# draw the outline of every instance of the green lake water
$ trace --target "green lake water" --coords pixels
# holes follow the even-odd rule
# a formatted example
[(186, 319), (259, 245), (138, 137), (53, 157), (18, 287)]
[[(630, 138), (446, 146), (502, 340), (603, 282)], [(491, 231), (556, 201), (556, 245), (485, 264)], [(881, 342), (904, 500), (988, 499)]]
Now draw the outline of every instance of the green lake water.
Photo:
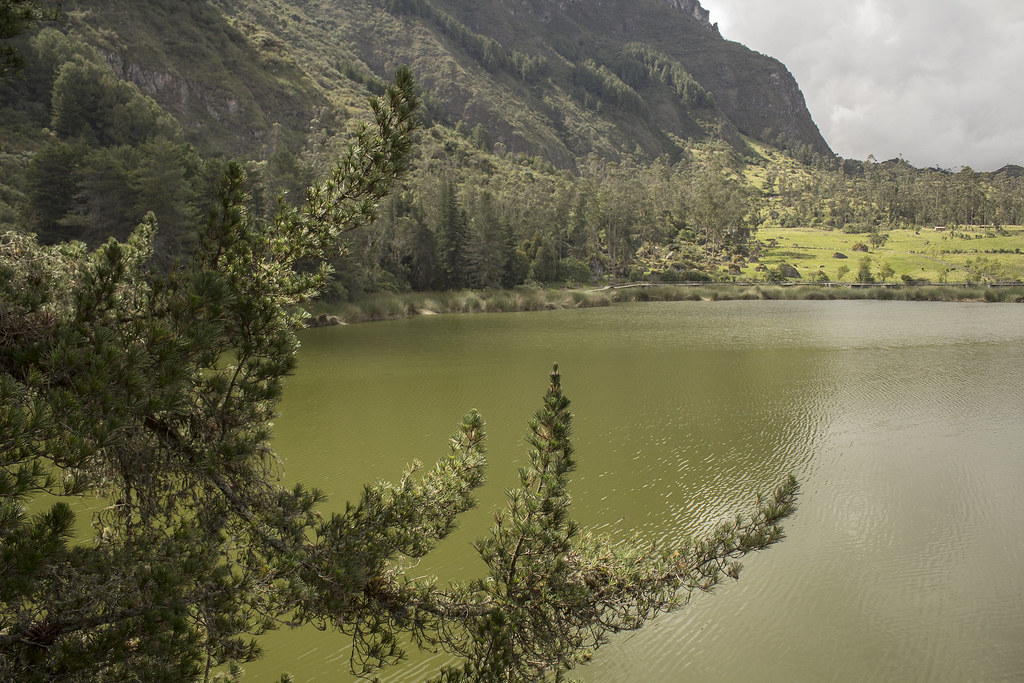
[[(286, 484), (299, 481), (325, 489), (330, 510), (357, 498), (365, 481), (397, 478), (412, 459), (429, 464), (446, 452), (446, 439), (467, 409), (478, 407), (488, 425), (488, 482), (457, 532), (412, 573), (464, 579), (484, 573), (469, 543), (484, 533), (525, 458), (526, 419), (540, 404), (552, 362), (558, 361), (575, 416), (574, 516), (584, 524), (617, 536), (635, 533), (669, 543), (709, 527), (794, 472), (803, 485), (799, 508), (781, 545), (746, 559), (742, 578), (635, 633), (617, 637), (575, 674), (586, 683), (708, 681), (1024, 681), (1024, 306), (949, 303), (768, 301), (651, 303), (536, 313), (431, 317), (304, 331), (298, 371), (287, 383), (274, 443), (286, 466)], [(340, 635), (304, 629), (268, 635), (265, 660), (247, 666), (247, 680), (270, 681), (288, 670), (300, 681), (349, 681), (347, 641)], [(437, 671), (445, 656), (421, 654), (381, 674), (384, 681), (418, 681)]]

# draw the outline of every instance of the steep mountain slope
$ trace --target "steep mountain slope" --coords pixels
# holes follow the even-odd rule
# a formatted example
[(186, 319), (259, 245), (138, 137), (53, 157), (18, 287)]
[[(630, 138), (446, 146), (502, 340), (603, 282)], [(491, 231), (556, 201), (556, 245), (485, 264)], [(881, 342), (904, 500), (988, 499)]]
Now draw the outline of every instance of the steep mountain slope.
[(288, 57), (282, 42), (248, 24), (232, 23), (207, 0), (171, 0), (140, 3), (133, 0), (94, 0), (74, 3), (65, 27), (98, 49), (119, 77), (135, 83), (182, 123), (192, 141), (205, 153), (244, 155), (258, 154), (269, 138), (279, 132), (294, 146), (305, 142), (305, 129), (313, 111), (328, 104), (322, 90)]
[[(701, 137), (723, 128), (726, 134), (733, 129), (759, 140), (774, 143), (780, 137), (807, 145), (822, 155), (831, 152), (812, 121), (795, 80), (781, 63), (722, 38), (697, 0), (524, 0), (514, 3), (468, 3), (461, 0), (437, 0), (475, 30), (529, 54), (548, 56), (554, 73), (560, 65), (575, 65), (588, 60), (607, 68), (640, 94), (646, 106), (630, 115), (644, 118), (671, 134)], [(679, 66), (679, 73), (690, 76), (713, 97), (709, 100), (678, 91), (663, 73)], [(651, 55), (656, 53), (658, 64), (652, 64)], [(645, 74), (638, 66), (653, 67)]]
[(280, 141), (293, 149), (307, 134), (310, 120), (327, 131), (341, 129), (345, 118), (402, 63), (410, 64), (425, 94), (432, 119), (481, 127), (481, 138), (506, 150), (543, 156), (558, 166), (568, 168), (589, 154), (614, 160), (629, 155), (642, 160), (678, 155), (686, 139), (722, 137), (741, 147), (741, 134), (775, 145), (798, 146), (827, 156), (832, 154), (810, 117), (794, 79), (780, 62), (723, 39), (696, 0), (189, 0), (139, 4), (120, 0), (85, 2), (73, 16), (81, 35), (102, 49), (115, 69), (177, 115), (203, 148), (230, 153), (259, 150)]

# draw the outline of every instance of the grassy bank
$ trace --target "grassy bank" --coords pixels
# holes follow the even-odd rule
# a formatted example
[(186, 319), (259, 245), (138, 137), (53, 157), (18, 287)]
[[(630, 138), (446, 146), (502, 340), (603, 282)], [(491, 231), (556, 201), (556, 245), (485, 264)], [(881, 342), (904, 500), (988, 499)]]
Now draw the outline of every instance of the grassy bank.
[[(758, 240), (774, 245), (762, 257), (761, 262), (767, 266), (776, 266), (783, 262), (793, 265), (806, 279), (821, 271), (832, 281), (855, 281), (860, 261), (866, 256), (871, 259), (870, 269), (880, 280), (880, 269), (887, 265), (892, 271), (889, 282), (900, 282), (903, 275), (922, 281), (957, 283), (1020, 280), (1024, 279), (1024, 227), (985, 228), (977, 226), (954, 228), (893, 229), (884, 233), (885, 239), (882, 244), (871, 244), (871, 235), (815, 228), (760, 228), (757, 233)], [(755, 264), (746, 264), (740, 275), (750, 278), (756, 277)]]
[(863, 299), (916, 301), (1024, 302), (1024, 287), (946, 286), (942, 285), (871, 287), (800, 285), (790, 286), (758, 284), (693, 286), (679, 285), (628, 285), (592, 290), (566, 290), (519, 288), (512, 290), (388, 293), (370, 295), (357, 302), (335, 305), (319, 302), (311, 308), (311, 325), (325, 325), (399, 319), (420, 315), (553, 310), (604, 306), (622, 302), (659, 301), (790, 300), (822, 300)]

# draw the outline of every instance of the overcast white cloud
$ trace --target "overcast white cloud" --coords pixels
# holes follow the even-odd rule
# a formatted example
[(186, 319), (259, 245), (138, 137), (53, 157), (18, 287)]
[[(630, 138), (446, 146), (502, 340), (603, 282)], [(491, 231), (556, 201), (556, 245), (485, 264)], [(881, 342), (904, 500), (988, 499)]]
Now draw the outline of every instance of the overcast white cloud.
[(1024, 164), (1024, 0), (701, 0), (724, 37), (781, 60), (797, 78), (815, 122), (834, 151), (845, 157), (863, 159), (872, 154), (881, 161), (901, 155), (914, 165), (953, 168), (968, 164), (978, 170), (995, 170), (1008, 163)]

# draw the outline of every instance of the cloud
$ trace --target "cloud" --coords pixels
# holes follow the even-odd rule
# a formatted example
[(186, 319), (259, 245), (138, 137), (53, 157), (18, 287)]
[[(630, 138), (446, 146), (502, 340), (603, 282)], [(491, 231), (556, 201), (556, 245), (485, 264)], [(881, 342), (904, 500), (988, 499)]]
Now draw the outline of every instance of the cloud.
[(1007, 163), (1024, 163), (1024, 75), (1024, 3), (1016, 0), (850, 0), (840, 3), (823, 3), (818, 0), (776, 0), (770, 4), (753, 0), (702, 0), (725, 37), (782, 60), (798, 80), (816, 123), (835, 152), (847, 157), (888, 159), (900, 154), (918, 166), (936, 165), (948, 168), (970, 165), (979, 170), (993, 170)]

